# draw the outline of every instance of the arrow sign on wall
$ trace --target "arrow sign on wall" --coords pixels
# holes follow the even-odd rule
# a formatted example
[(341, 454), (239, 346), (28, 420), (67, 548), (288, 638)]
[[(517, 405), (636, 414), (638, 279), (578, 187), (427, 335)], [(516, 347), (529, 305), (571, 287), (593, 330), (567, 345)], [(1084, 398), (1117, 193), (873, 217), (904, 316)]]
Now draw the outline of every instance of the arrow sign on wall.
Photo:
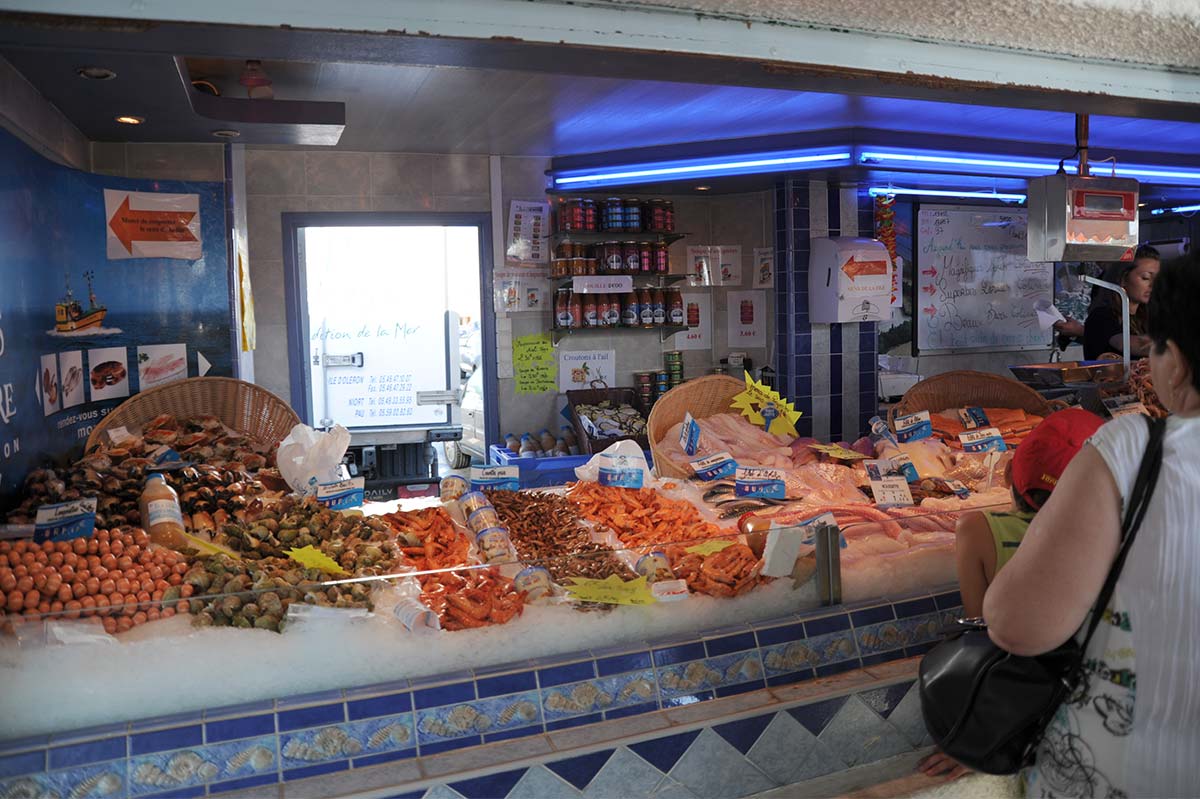
[(128, 192), (105, 189), (107, 255), (111, 259), (126, 258), (163, 257), (193, 260), (202, 257), (199, 218), (199, 194), (167, 194), (151, 192)]
[(842, 271), (853, 281), (859, 276), (878, 276), (887, 274), (888, 264), (886, 260), (860, 260), (853, 255), (841, 267)]

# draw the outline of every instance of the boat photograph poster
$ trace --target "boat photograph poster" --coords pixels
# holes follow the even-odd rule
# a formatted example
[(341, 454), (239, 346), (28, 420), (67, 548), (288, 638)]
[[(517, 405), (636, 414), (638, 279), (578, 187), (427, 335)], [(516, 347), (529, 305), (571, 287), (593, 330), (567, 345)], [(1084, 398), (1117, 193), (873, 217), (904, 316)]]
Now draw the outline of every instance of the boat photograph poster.
[[(0, 458), (0, 518), (19, 491), (16, 481), (39, 466), (67, 461), (79, 456), (93, 426), (126, 399), (144, 390), (198, 375), (233, 376), (235, 354), (223, 182), (136, 179), (93, 174), (51, 162), (9, 133), (0, 130), (0, 154), (9, 180), (0, 196), (0, 237), (6, 245), (0, 253)], [(126, 254), (110, 258), (113, 240)]]

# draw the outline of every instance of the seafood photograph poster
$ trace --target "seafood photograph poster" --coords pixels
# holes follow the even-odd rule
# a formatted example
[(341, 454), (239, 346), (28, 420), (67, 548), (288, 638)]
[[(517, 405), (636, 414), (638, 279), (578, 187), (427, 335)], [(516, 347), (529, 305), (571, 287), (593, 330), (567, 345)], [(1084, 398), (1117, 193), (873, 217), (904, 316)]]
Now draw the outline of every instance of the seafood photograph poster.
[(144, 390), (198, 375), (231, 376), (235, 351), (222, 183), (120, 178), (83, 172), (48, 161), (10, 134), (0, 131), (0, 156), (9, 177), (0, 204), (0, 237), (7, 243), (0, 255), (0, 460), (0, 510), (6, 509), (19, 487), (18, 476), (47, 463), (77, 457), (94, 425), (125, 399)]

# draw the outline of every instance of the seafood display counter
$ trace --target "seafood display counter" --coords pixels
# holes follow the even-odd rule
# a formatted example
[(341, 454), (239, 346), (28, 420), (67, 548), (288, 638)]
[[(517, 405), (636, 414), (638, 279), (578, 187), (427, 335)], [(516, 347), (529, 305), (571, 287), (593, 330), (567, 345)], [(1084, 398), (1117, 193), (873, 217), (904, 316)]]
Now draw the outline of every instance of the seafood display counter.
[[(70, 469), (29, 475), (28, 501), (9, 521), (50, 499), (95, 492), (103, 515), (94, 535), (66, 541), (3, 540), (6, 633), (0, 643), (0, 788), (5, 796), (195, 796), (267, 785), (306, 785), (324, 774), (413, 790), (477, 780), (474, 796), (504, 795), (518, 782), (572, 771), (561, 763), (644, 749), (649, 766), (685, 785), (692, 776), (649, 753), (673, 750), (751, 777), (738, 787), (763, 789), (919, 748), (924, 735), (911, 691), (915, 662), (959, 604), (953, 591), (953, 522), (965, 508), (1008, 505), (1004, 487), (955, 493), (914, 483), (915, 508), (877, 507), (862, 490), (862, 469), (805, 444), (774, 448), (805, 461), (787, 470), (788, 499), (770, 503), (740, 498), (733, 483), (649, 477), (640, 490), (581, 480), (560, 488), (520, 492), (446, 484), (443, 499), (365, 506), (362, 512), (338, 512), (286, 492), (272, 468), (270, 451), (205, 419), (163, 419), (131, 441), (109, 442)], [(161, 441), (185, 448), (197, 462), (166, 473), (181, 495), (190, 532), (205, 547), (170, 550), (150, 544), (128, 502), (131, 487), (152, 467), (144, 456)], [(765, 755), (767, 730), (826, 741), (820, 760), (801, 770)], [(820, 701), (846, 707), (812, 728), (792, 725)], [(754, 732), (764, 746), (716, 745)], [(886, 451), (887, 437), (854, 445)], [(264, 458), (253, 474), (244, 461), (253, 454)]]

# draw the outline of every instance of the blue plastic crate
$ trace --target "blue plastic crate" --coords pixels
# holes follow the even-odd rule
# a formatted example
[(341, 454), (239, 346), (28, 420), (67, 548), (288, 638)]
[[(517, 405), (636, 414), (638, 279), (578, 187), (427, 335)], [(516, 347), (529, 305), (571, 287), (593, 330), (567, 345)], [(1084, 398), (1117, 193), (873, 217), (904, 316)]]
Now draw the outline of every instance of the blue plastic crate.
[[(557, 486), (576, 480), (574, 469), (589, 461), (590, 455), (574, 455), (540, 458), (515, 456), (506, 448), (493, 445), (489, 449), (491, 465), (506, 466), (518, 466), (520, 470), (520, 484), (522, 488), (533, 488)], [(645, 452), (648, 463), (653, 463), (649, 452)]]

